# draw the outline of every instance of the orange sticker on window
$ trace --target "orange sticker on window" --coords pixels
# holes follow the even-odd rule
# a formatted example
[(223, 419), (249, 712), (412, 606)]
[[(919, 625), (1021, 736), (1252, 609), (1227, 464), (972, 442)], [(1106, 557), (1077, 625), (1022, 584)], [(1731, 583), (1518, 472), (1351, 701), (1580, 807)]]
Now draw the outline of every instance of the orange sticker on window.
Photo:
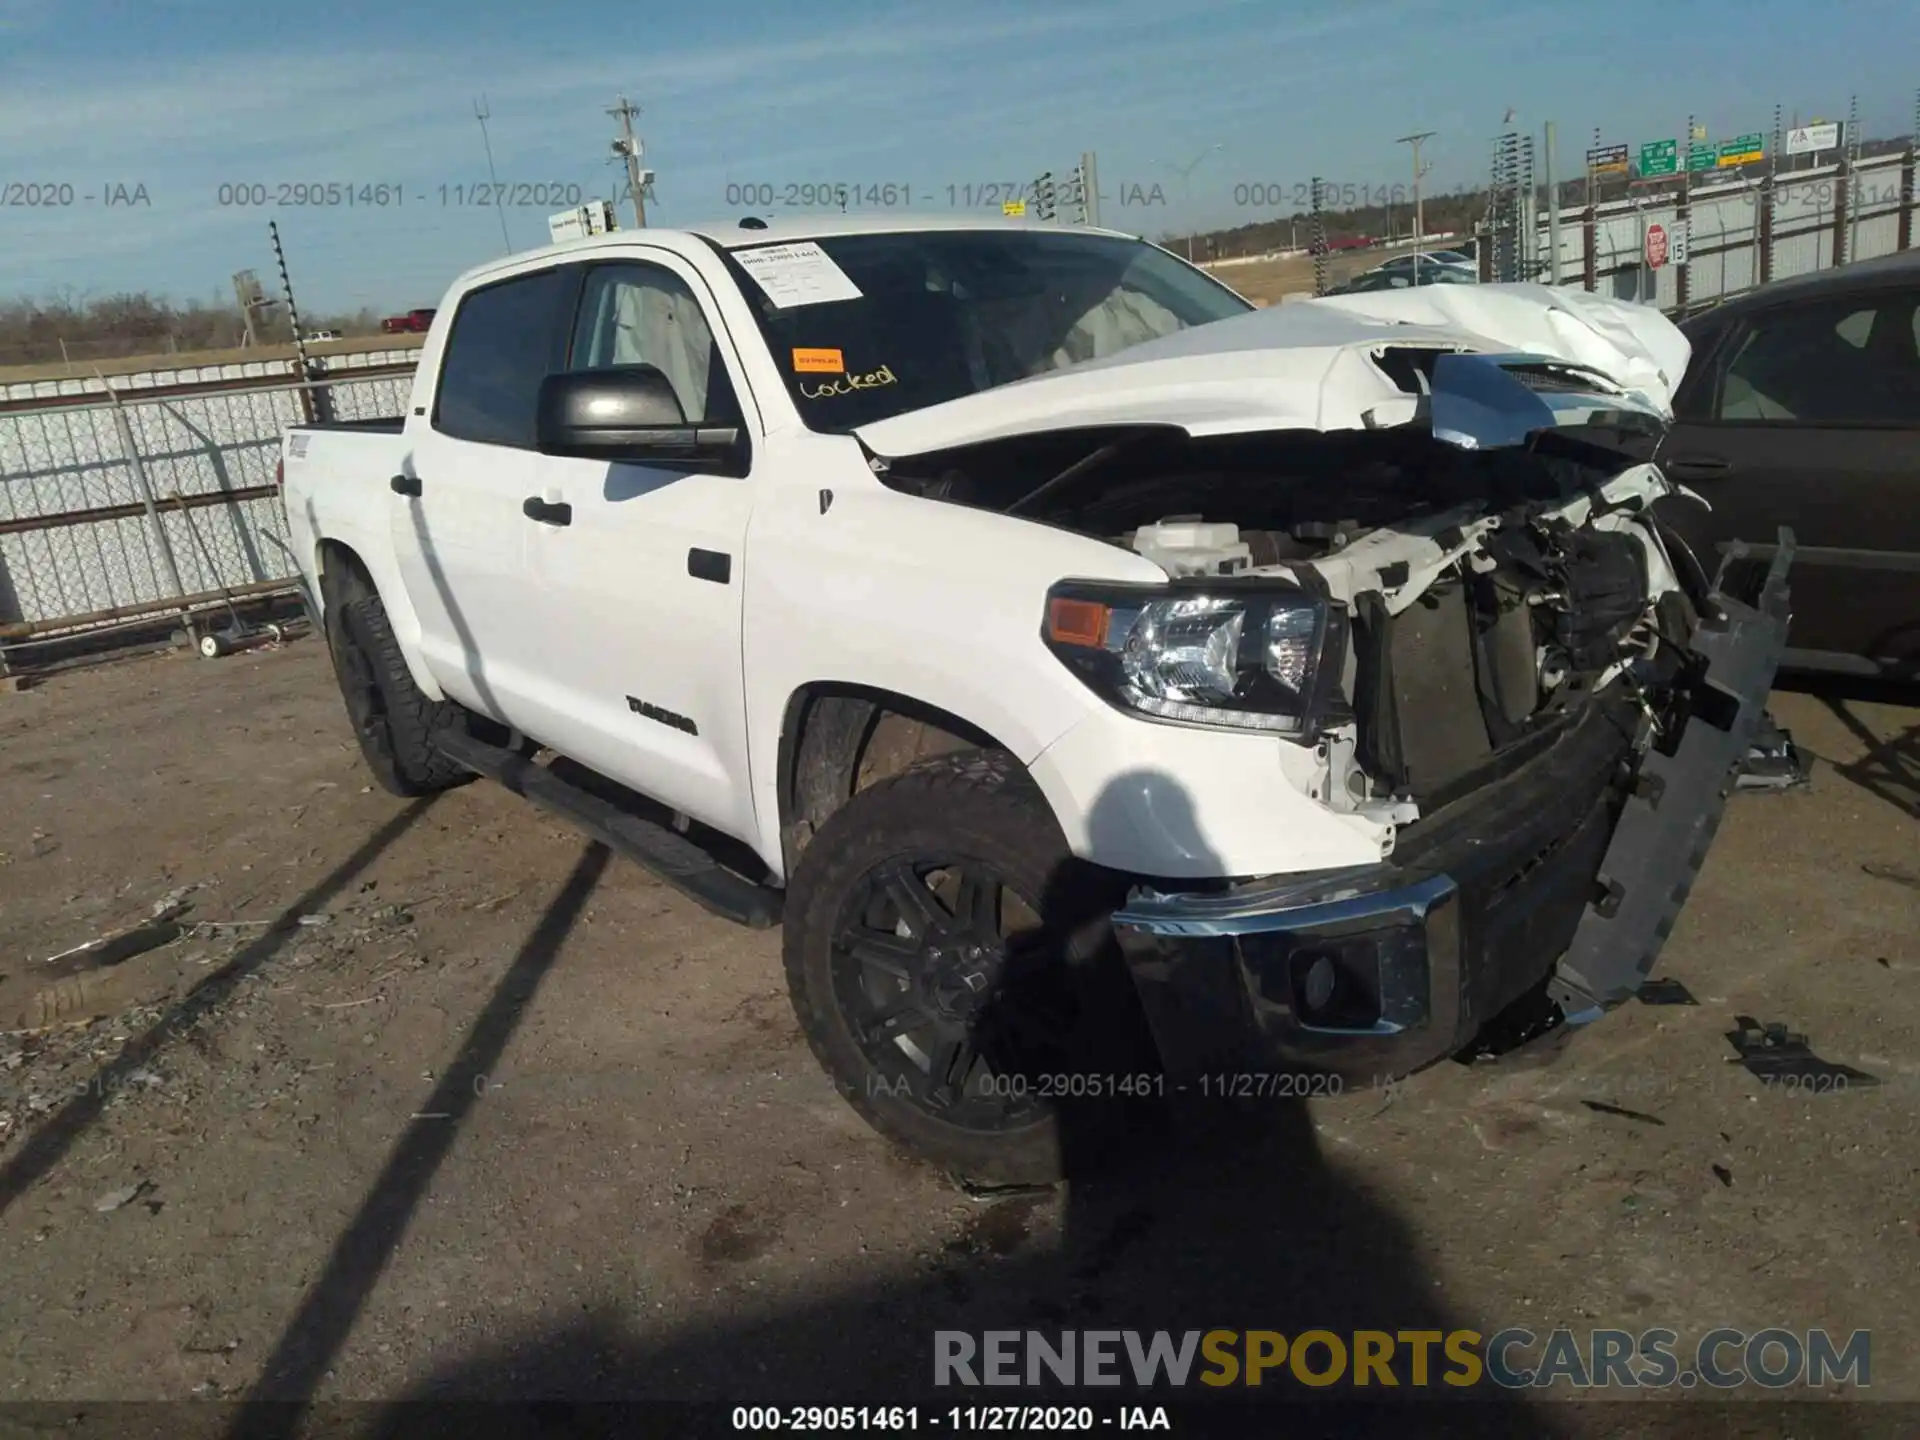
[(805, 373), (843, 373), (845, 368), (841, 349), (795, 347), (792, 352), (794, 371)]

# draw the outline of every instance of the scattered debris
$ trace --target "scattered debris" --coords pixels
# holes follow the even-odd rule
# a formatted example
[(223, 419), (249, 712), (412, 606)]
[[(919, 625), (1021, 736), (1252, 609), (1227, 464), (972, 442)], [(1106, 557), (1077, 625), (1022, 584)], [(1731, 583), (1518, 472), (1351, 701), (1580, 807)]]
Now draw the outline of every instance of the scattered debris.
[(1639, 1002), (1646, 1005), (1673, 1005), (1696, 1006), (1699, 1002), (1679, 979), (1666, 977), (1645, 981), (1637, 992)]
[(154, 1188), (153, 1182), (149, 1180), (141, 1180), (132, 1185), (109, 1192), (96, 1199), (93, 1207), (96, 1212), (102, 1214), (111, 1213), (133, 1202)]
[(1727, 1167), (1718, 1163), (1713, 1163), (1710, 1168), (1717, 1179), (1726, 1187), (1731, 1188), (1733, 1182), (1732, 1171)]
[(1603, 1102), (1582, 1099), (1581, 1104), (1590, 1110), (1598, 1113), (1615, 1116), (1657, 1126), (1664, 1126), (1665, 1121), (1656, 1116)]
[(186, 897), (200, 887), (190, 884), (173, 889), (155, 902), (148, 917), (153, 920), (163, 920), (175, 918), (187, 909)]
[(204, 920), (194, 922), (185, 928), (190, 933), (197, 935), (214, 934), (223, 929), (256, 928), (272, 926), (275, 922), (271, 920)]
[(1763, 1025), (1750, 1016), (1736, 1016), (1736, 1029), (1725, 1036), (1738, 1052), (1728, 1063), (1740, 1063), (1763, 1084), (1812, 1093), (1829, 1093), (1857, 1086), (1878, 1086), (1879, 1078), (1847, 1065), (1823, 1060), (1811, 1052), (1805, 1035), (1791, 1032), (1783, 1022)]
[(332, 917), (324, 912), (299, 916), (297, 923), (299, 926), (311, 928), (324, 926), (330, 923)]
[(1810, 784), (1811, 762), (1795, 744), (1789, 731), (1777, 724), (1769, 713), (1762, 717), (1759, 729), (1736, 775), (1736, 789), (1744, 791), (1759, 790), (1777, 791), (1800, 788)]
[(1050, 1194), (1053, 1187), (1041, 1184), (995, 1184), (974, 1181), (955, 1173), (949, 1177), (968, 1198), (980, 1202), (994, 1202), (1017, 1197)]
[(1862, 871), (1870, 876), (1890, 881), (1920, 891), (1920, 873), (1894, 866), (1868, 862), (1861, 866)]
[(57, 966), (66, 974), (118, 965), (135, 956), (171, 943), (184, 933), (184, 928), (172, 916), (180, 912), (176, 909), (163, 918), (154, 918), (48, 957), (40, 963), (45, 966)]

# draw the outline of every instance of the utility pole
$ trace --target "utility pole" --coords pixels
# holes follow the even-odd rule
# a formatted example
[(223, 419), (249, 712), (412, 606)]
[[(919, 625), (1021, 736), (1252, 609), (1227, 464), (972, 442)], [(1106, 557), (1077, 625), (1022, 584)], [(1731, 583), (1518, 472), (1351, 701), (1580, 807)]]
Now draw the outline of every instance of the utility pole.
[(1421, 146), (1424, 140), (1432, 137), (1436, 132), (1428, 131), (1398, 137), (1395, 143), (1410, 144), (1412, 156), (1414, 217), (1413, 228), (1413, 282), (1417, 287), (1420, 278), (1419, 259), (1424, 232), (1421, 184), (1423, 177), (1431, 167), (1421, 165)]
[(642, 140), (634, 132), (633, 119), (639, 112), (622, 93), (616, 106), (606, 112), (621, 121), (622, 133), (612, 141), (613, 153), (623, 158), (627, 172), (629, 189), (634, 208), (636, 223), (639, 228), (646, 228), (646, 220), (643, 194), (647, 181), (638, 162), (643, 149)]
[(474, 110), (482, 135), (495, 207), (507, 254), (513, 251), (505, 219), (500, 187), (497, 178), (487, 125), (490, 111), (483, 96), (475, 101)]

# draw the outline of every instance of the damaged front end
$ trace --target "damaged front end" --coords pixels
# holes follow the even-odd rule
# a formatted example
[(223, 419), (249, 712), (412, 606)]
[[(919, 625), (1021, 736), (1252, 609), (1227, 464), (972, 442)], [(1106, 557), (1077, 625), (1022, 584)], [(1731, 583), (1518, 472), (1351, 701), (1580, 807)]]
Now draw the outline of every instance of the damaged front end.
[(1631, 996), (1648, 976), (1703, 862), (1740, 763), (1757, 731), (1785, 634), (1791, 535), (1785, 532), (1760, 592), (1743, 598), (1714, 589), (1671, 677), (1656, 688), (1623, 679), (1568, 710), (1526, 746), (1409, 827), (1390, 860), (1343, 872), (1250, 881), (1209, 893), (1138, 892), (1115, 920), (1170, 1072), (1200, 1074), (1283, 1068), (1336, 1073), (1355, 1085), (1383, 1081), (1476, 1044), (1494, 1054), (1568, 1024), (1588, 1022)]
[(1770, 571), (1753, 594), (1729, 594), (1652, 515), (1652, 501), (1677, 491), (1648, 460), (1664, 427), (1659, 404), (1554, 358), (1383, 346), (1370, 357), (1409, 401), (1360, 429), (1211, 436), (1151, 428), (1025, 438), (893, 473), (888, 484), (1030, 517), (1127, 546), (1167, 571), (1167, 586), (1060, 585), (1050, 601), (1047, 643), (1113, 704), (1161, 722), (1264, 729), (1314, 755), (1313, 800), (1384, 827), (1382, 861), (1334, 872), (1140, 885), (1115, 921), (1169, 1072), (1177, 1077), (1285, 1068), (1337, 1074), (1354, 1085), (1387, 1079), (1476, 1045), (1495, 1051), (1595, 1017), (1632, 995), (1648, 974), (1698, 871), (1762, 715), (1786, 632), (1791, 535), (1784, 531)]
[(1510, 464), (1538, 463), (1586, 493), (1571, 505), (1525, 504), (1434, 532), (1413, 559), (1370, 567), (1349, 548), (1333, 568), (1352, 604), (1352, 772), (1406, 808), (1397, 846), (1381, 864), (1333, 874), (1254, 880), (1207, 893), (1139, 889), (1116, 923), (1170, 1071), (1189, 1075), (1287, 1067), (1340, 1075), (1356, 1085), (1385, 1080), (1451, 1054), (1498, 1054), (1564, 1026), (1588, 1022), (1630, 997), (1648, 976), (1703, 862), (1741, 763), (1758, 732), (1787, 629), (1792, 535), (1783, 529), (1771, 568), (1753, 594), (1733, 594), (1706, 578), (1649, 515), (1650, 500), (1671, 489), (1651, 466), (1632, 460), (1647, 427), (1589, 404), (1573, 425), (1515, 423), (1514, 411), (1552, 409), (1515, 403), (1494, 363), (1463, 357), (1434, 367), (1436, 395), (1451, 367), (1469, 378), (1473, 405), (1430, 401), (1434, 434), (1481, 458), (1496, 446)]

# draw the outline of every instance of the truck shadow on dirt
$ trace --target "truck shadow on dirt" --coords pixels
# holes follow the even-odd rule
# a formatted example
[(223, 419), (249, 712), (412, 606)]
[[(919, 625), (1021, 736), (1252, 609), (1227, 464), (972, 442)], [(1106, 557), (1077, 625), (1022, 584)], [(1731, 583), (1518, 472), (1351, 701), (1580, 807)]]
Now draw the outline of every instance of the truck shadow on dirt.
[(1801, 674), (1780, 676), (1779, 687), (1816, 697), (1865, 750), (1859, 759), (1845, 763), (1825, 762), (1836, 775), (1920, 821), (1920, 726), (1911, 726), (1889, 737), (1882, 737), (1857, 710), (1861, 704), (1910, 707), (1920, 700), (1920, 679), (1835, 677)]
[(418, 822), (433, 801), (418, 800), (396, 813), (341, 862), (283, 910), (261, 933), (187, 993), (146, 1031), (130, 1040), (84, 1089), (46, 1119), (0, 1167), (0, 1213), (4, 1211), (65, 1158), (82, 1135), (97, 1121), (108, 1103), (131, 1083), (130, 1077), (153, 1063), (173, 1039), (188, 1032), (198, 1018), (219, 1008), (242, 983), (276, 957), (298, 931), (299, 916), (323, 908)]
[(476, 1078), (494, 1071), (520, 1021), (581, 916), (611, 857), (605, 846), (589, 843), (465, 1034), (456, 1057), (406, 1131), (396, 1141), (385, 1164), (352, 1220), (337, 1238), (325, 1264), (262, 1367), (255, 1393), (308, 1400), (339, 1352), (460, 1133), (465, 1118), (481, 1101)]
[[(1294, 1098), (1251, 1102), (1132, 1105), (1115, 1146), (1112, 1101), (1075, 1101), (1061, 1112), (1069, 1179), (1062, 1194), (1037, 1190), (975, 1197), (978, 1208), (925, 1264), (898, 1260), (776, 1308), (639, 1327), (622, 1309), (594, 1310), (567, 1324), (507, 1336), (437, 1367), (361, 1432), (407, 1437), (482, 1424), (488, 1434), (634, 1433), (635, 1412), (595, 1409), (597, 1401), (868, 1404), (948, 1406), (1026, 1400), (1053, 1404), (1132, 1401), (1277, 1402), (1285, 1415), (1344, 1388), (1312, 1389), (1277, 1368), (1258, 1387), (1165, 1389), (963, 1390), (934, 1384), (935, 1331), (1039, 1330), (1053, 1341), (1065, 1330), (1238, 1331), (1433, 1332), (1428, 1400), (1460, 1400), (1462, 1392), (1444, 1384), (1439, 1335), (1460, 1327), (1485, 1329), (1451, 1310), (1401, 1219), (1323, 1154), (1309, 1110)], [(471, 1107), (463, 1103), (462, 1078), (489, 1066), (599, 873), (582, 862), (478, 1021), (429, 1109), (452, 1111), (450, 1119), (407, 1131), (263, 1370), (252, 1400), (310, 1401)], [(1430, 1408), (1419, 1420), (1421, 1434), (1556, 1434), (1534, 1407), (1489, 1401), (1483, 1386), (1470, 1403)], [(1408, 1419), (1398, 1406), (1370, 1404), (1339, 1422), (1339, 1434), (1403, 1433)], [(290, 1412), (266, 1405), (236, 1421), (233, 1436), (289, 1433)], [(1163, 819), (1201, 835), (1179, 788), (1159, 776)], [(727, 1419), (684, 1413), (656, 1433), (697, 1434)], [(1062, 1207), (1058, 1242), (1037, 1235), (1056, 1201)]]

